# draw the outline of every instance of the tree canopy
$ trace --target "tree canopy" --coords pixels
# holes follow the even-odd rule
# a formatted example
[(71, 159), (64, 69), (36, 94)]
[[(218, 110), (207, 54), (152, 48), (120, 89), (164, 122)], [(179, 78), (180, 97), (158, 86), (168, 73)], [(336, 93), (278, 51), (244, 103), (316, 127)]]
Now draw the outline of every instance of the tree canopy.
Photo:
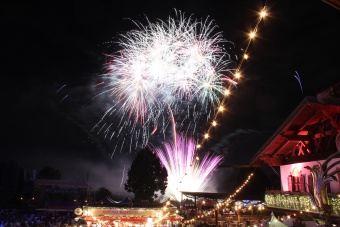
[(97, 202), (105, 200), (108, 197), (113, 198), (113, 196), (112, 192), (108, 189), (104, 187), (100, 187), (95, 193), (95, 201)]
[(134, 193), (135, 197), (135, 201), (146, 200), (153, 201), (158, 197), (156, 192), (160, 192), (163, 196), (167, 187), (167, 171), (162, 165), (157, 155), (147, 148), (144, 148), (138, 153), (131, 166), (128, 172), (128, 177), (127, 181), (124, 186), (126, 191)]

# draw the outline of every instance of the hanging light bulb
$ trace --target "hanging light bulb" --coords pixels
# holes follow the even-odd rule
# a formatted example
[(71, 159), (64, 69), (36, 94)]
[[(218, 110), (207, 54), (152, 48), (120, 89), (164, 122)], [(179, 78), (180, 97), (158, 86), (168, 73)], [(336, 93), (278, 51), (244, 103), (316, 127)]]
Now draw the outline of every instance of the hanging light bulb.
[(224, 94), (228, 96), (230, 93), (230, 92), (227, 88), (224, 92)]

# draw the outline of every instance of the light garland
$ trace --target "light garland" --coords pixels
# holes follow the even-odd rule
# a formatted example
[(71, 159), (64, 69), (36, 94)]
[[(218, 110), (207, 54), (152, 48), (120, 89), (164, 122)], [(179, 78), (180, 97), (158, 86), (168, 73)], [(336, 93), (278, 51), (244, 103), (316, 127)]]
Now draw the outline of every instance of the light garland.
[[(268, 207), (270, 207), (288, 210), (292, 210), (290, 214), (285, 215), (280, 218), (283, 222), (285, 218), (287, 219), (298, 218), (298, 214), (302, 214), (309, 213), (319, 214), (319, 212), (313, 204), (309, 196), (305, 193), (299, 195), (275, 193), (265, 194), (265, 201)], [(329, 194), (330, 202), (331, 207), (332, 205), (332, 216), (340, 216), (340, 194)]]
[[(296, 210), (289, 214), (281, 217), (280, 220), (283, 221), (285, 217), (287, 219), (297, 218), (297, 213), (301, 214), (308, 213), (318, 213), (316, 208), (311, 201), (309, 195), (286, 195), (277, 193), (279, 194), (265, 194), (265, 201), (268, 207), (279, 208), (290, 210)], [(215, 209), (213, 209), (202, 215), (198, 215), (194, 218), (183, 222), (185, 223), (193, 223), (197, 219), (203, 218), (214, 213), (214, 212), (219, 210), (225, 206), (228, 206), (234, 196), (233, 197), (233, 193), (225, 202), (217, 204)], [(332, 208), (332, 215), (340, 216), (340, 194), (336, 195), (330, 195), (330, 201)], [(248, 182), (253, 174), (251, 174), (245, 182)], [(260, 211), (264, 210), (264, 207), (259, 207), (258, 210)], [(236, 207), (235, 210), (241, 209), (240, 207)], [(245, 186), (243, 184), (239, 189), (241, 189)], [(254, 208), (248, 208), (249, 211)], [(237, 194), (238, 189), (235, 192)]]
[[(231, 93), (231, 87), (236, 84), (238, 84), (238, 81), (242, 78), (241, 74), (241, 70), (244, 60), (246, 60), (249, 58), (248, 51), (251, 41), (253, 41), (256, 36), (259, 26), (260, 22), (264, 19), (263, 18), (267, 16), (267, 10), (265, 5), (262, 10), (259, 14), (259, 17), (256, 24), (254, 29), (249, 33), (249, 39), (245, 49), (243, 57), (236, 68), (234, 75), (233, 73), (234, 78), (235, 79), (231, 80), (228, 86), (225, 90), (224, 95), (218, 107), (216, 107), (217, 111), (213, 119), (211, 124), (203, 135), (202, 141), (197, 143), (196, 148), (196, 152), (195, 156), (192, 161), (190, 167), (192, 167), (195, 161), (199, 161), (200, 159), (198, 155), (198, 149), (201, 149), (203, 145), (210, 137), (210, 133), (213, 127), (214, 127), (218, 126), (218, 122), (217, 119), (219, 115), (223, 113), (226, 109), (225, 104), (228, 96), (229, 97)], [(182, 183), (187, 173), (185, 173), (179, 182), (179, 186)], [(173, 196), (173, 194), (172, 194), (168, 200), (170, 200)], [(179, 187), (178, 185), (177, 189), (177, 191)]]
[[(295, 210), (303, 212), (319, 213), (315, 207), (307, 194), (301, 195), (295, 195), (273, 194), (265, 194), (265, 201), (268, 207), (279, 208), (281, 208), (289, 210)], [(332, 207), (332, 215), (340, 216), (340, 198), (337, 196), (330, 195), (330, 203)]]
[[(225, 207), (229, 205), (229, 204), (236, 195), (240, 193), (243, 188), (247, 185), (254, 174), (252, 173), (251, 173), (240, 187), (236, 189), (234, 193), (229, 196), (224, 202), (220, 203), (217, 204), (216, 208), (209, 211), (202, 215), (197, 215), (195, 218), (189, 220), (183, 222), (186, 223), (191, 223), (195, 221), (195, 219), (203, 218), (204, 217), (210, 215), (217, 210), (220, 210), (223, 206)], [(171, 204), (170, 201), (171, 198), (170, 197), (163, 208), (164, 209), (165, 209)], [(260, 210), (265, 209), (262, 207), (258, 209)]]
[(225, 90), (224, 95), (225, 95), (222, 99), (219, 107), (217, 107), (217, 111), (213, 119), (212, 123), (208, 128), (206, 132), (205, 134), (204, 132), (204, 137), (201, 142), (197, 144), (197, 148), (202, 148), (202, 147), (204, 143), (209, 137), (210, 132), (213, 127), (217, 126), (217, 119), (220, 114), (226, 109), (224, 105), (228, 96), (229, 97), (231, 93), (231, 89), (232, 85), (237, 84), (240, 79), (242, 78), (241, 73), (241, 69), (245, 59), (246, 60), (249, 59), (248, 51), (251, 41), (253, 41), (256, 36), (258, 29), (260, 23), (267, 14), (266, 7), (265, 5), (264, 7), (260, 13), (259, 12), (259, 17), (256, 24), (254, 29), (249, 33), (249, 39), (246, 47), (244, 53), (243, 57), (237, 67), (234, 74), (233, 73), (234, 78)]
[(193, 219), (187, 221), (192, 222), (195, 220), (195, 218), (198, 219), (203, 218), (207, 216), (212, 214), (212, 213), (221, 209), (229, 205), (233, 198), (242, 191), (242, 190), (249, 182), (252, 177), (255, 174), (251, 173), (240, 187), (236, 189), (234, 193), (229, 196), (224, 202), (216, 204), (216, 208), (215, 208), (209, 211), (204, 214), (200, 215), (198, 215)]

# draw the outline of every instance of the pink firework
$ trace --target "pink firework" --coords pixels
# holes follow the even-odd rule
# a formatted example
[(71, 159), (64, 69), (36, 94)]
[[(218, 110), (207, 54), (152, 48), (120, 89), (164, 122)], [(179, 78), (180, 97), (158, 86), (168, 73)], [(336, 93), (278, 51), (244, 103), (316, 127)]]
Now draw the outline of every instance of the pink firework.
[(223, 156), (206, 153), (202, 159), (193, 161), (195, 153), (196, 145), (193, 139), (188, 139), (181, 136), (176, 136), (176, 141), (173, 143), (165, 143), (164, 149), (158, 148), (153, 148), (164, 167), (167, 169), (168, 175), (168, 185), (167, 192), (174, 195), (179, 202), (180, 200), (180, 191), (187, 191), (194, 192), (203, 191), (213, 172), (223, 160)]

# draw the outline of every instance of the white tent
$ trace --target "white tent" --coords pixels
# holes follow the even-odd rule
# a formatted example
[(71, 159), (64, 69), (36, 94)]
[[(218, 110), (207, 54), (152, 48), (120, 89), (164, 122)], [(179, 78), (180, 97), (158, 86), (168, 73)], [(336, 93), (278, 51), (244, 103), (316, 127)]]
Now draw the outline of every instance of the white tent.
[[(311, 227), (320, 226), (314, 219), (306, 217), (304, 217), (300, 222), (306, 226), (304, 227)], [(298, 219), (295, 217), (289, 217), (291, 218), (285, 217), (283, 215), (283, 219), (282, 222), (287, 225), (290, 226), (294, 226), (294, 222)]]
[(262, 222), (262, 225), (265, 227), (288, 227), (288, 226), (279, 221), (274, 215), (274, 213), (272, 212), (270, 217), (266, 220)]

